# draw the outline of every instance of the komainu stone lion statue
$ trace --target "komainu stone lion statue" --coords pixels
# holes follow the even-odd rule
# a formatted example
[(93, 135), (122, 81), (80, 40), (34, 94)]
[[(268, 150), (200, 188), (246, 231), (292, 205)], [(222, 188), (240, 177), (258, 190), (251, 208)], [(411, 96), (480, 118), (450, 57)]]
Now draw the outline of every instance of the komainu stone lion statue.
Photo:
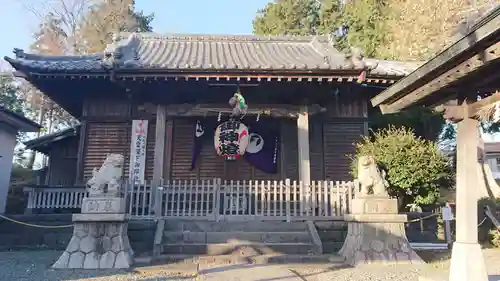
[(361, 156), (358, 160), (358, 180), (361, 186), (360, 195), (364, 196), (369, 195), (384, 197), (388, 197), (387, 188), (389, 185), (385, 178), (386, 174), (384, 170), (380, 171), (373, 156)]
[(87, 189), (89, 192), (90, 196), (103, 195), (107, 193), (114, 194), (118, 193), (123, 172), (124, 156), (120, 154), (108, 154), (100, 169), (94, 168), (93, 172), (93, 176), (87, 183)]

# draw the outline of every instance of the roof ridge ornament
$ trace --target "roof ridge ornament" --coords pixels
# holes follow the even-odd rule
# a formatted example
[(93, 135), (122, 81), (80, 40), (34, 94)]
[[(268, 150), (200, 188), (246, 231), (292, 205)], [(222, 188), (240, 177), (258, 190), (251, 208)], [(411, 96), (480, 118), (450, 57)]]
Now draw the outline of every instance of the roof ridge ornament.
[(24, 58), (26, 58), (26, 54), (23, 49), (19, 48), (14, 48), (13, 52), (15, 55), (17, 59)]
[(329, 45), (322, 42), (321, 43), (317, 36), (314, 36), (310, 42), (310, 44), (316, 52), (317, 52), (323, 57), (325, 64), (329, 65), (330, 64), (332, 60), (331, 55), (331, 50), (329, 49)]
[(365, 60), (364, 52), (363, 52), (361, 48), (357, 47), (351, 47), (349, 53), (345, 54), (345, 61), (344, 68), (349, 69), (358, 69), (367, 70), (369, 71), (374, 69), (378, 66), (378, 62), (374, 61), (376, 62), (371, 63)]
[(123, 40), (123, 37), (116, 33), (112, 37), (112, 43), (107, 45), (104, 51), (104, 57), (102, 63), (105, 67), (109, 68), (113, 68), (121, 66), (130, 67), (135, 67), (139, 66), (139, 57), (137, 51), (140, 44), (140, 38), (138, 34), (134, 32), (129, 35), (127, 39)]
[(360, 83), (364, 82), (366, 80), (367, 72), (371, 71), (378, 66), (378, 62), (370, 63), (365, 60), (364, 53), (362, 49), (358, 47), (351, 47), (349, 53), (345, 54), (345, 61), (342, 67), (344, 69), (357, 69), (362, 70), (358, 78), (357, 82)]

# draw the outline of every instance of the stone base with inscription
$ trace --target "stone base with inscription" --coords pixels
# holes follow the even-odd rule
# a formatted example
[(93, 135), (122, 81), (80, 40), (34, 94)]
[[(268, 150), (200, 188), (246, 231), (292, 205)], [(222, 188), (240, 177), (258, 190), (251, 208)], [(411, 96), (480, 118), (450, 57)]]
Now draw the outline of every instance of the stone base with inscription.
[(82, 214), (125, 214), (125, 206), (126, 206), (124, 198), (116, 197), (89, 197), (83, 199), (81, 211)]
[(133, 251), (130, 245), (127, 233), (128, 224), (126, 220), (124, 199), (115, 197), (90, 197), (84, 199), (82, 206), (82, 214), (73, 214), (74, 230), (73, 235), (65, 251), (53, 265), (52, 268), (61, 269), (110, 269), (114, 268), (119, 269), (130, 268), (133, 262)]
[(384, 198), (369, 196), (361, 198), (353, 199), (351, 207), (352, 213), (343, 216), (348, 224), (348, 233), (343, 246), (338, 253), (345, 257), (349, 264), (354, 266), (360, 264), (382, 263), (386, 264), (393, 263), (423, 263), (422, 259), (417, 255), (411, 247), (406, 237), (404, 222), (408, 221), (406, 215), (398, 215), (397, 199)]

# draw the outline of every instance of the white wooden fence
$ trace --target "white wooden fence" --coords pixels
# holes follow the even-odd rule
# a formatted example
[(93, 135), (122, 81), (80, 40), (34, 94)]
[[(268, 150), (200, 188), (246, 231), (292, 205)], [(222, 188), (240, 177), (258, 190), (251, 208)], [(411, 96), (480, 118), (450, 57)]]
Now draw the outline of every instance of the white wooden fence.
[[(222, 181), (218, 179), (212, 180), (175, 180), (162, 182), (157, 188), (150, 182), (144, 185), (132, 185), (126, 182), (123, 186), (123, 194), (127, 202), (127, 211), (132, 219), (142, 219), (171, 218), (202, 220), (284, 220), (288, 221), (301, 220), (324, 220), (339, 219), (344, 214), (349, 212), (350, 201), (354, 196), (355, 191), (358, 187), (356, 182), (314, 181), (309, 185), (294, 181)], [(28, 208), (34, 209), (47, 208), (79, 208), (83, 199), (87, 193), (83, 188), (24, 188), (28, 195)]]
[(84, 188), (52, 187), (48, 188), (44, 187), (25, 187), (24, 191), (28, 196), (27, 205), (26, 209), (64, 209), (81, 208), (83, 198), (87, 196), (87, 192)]

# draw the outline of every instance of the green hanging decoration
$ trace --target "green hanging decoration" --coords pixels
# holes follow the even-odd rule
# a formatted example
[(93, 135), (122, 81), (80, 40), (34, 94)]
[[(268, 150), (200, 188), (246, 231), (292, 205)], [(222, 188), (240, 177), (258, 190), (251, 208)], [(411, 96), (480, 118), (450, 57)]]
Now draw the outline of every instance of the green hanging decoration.
[(232, 113), (232, 117), (237, 117), (242, 115), (246, 115), (248, 107), (246, 103), (245, 99), (242, 94), (239, 91), (235, 93), (234, 94), (229, 101), (230, 106), (233, 108)]
[(240, 93), (236, 92), (234, 95), (234, 96), (237, 100), (238, 101), (238, 105), (241, 110), (246, 109), (247, 106), (246, 105), (245, 98)]

